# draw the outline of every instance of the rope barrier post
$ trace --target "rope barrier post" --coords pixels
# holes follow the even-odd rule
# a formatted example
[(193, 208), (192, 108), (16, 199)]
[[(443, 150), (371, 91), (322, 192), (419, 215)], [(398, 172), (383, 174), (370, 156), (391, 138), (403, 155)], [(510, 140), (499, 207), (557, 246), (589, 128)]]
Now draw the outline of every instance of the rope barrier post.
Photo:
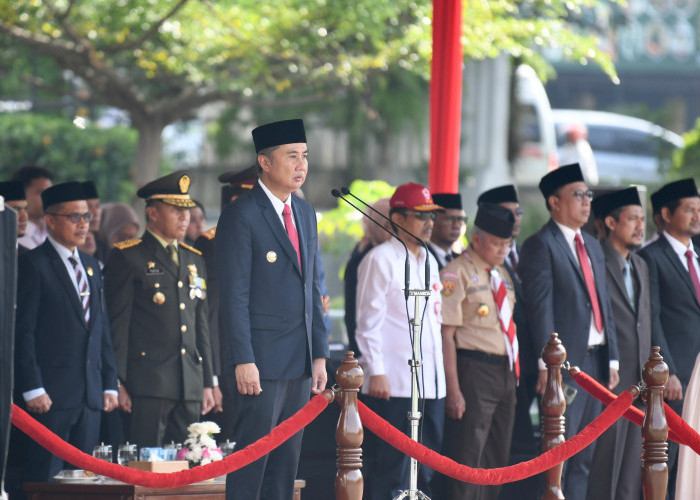
[[(566, 359), (566, 350), (559, 339), (557, 333), (552, 333), (550, 339), (543, 349), (542, 358), (547, 367), (547, 383), (541, 406), (542, 438), (541, 443), (543, 452), (551, 450), (565, 441), (565, 420), (563, 416), (566, 408), (566, 404), (562, 388), (561, 366)], [(545, 489), (541, 500), (561, 500), (565, 498), (561, 489), (561, 482), (563, 462), (545, 472)]]
[(644, 366), (642, 375), (646, 388), (642, 393), (647, 405), (647, 409), (642, 426), (642, 485), (644, 500), (661, 500), (665, 499), (668, 482), (668, 442), (668, 425), (665, 414), (663, 398), (663, 392), (669, 377), (669, 370), (667, 365), (663, 360), (658, 346), (652, 346), (651, 354)]
[(342, 407), (336, 430), (337, 454), (337, 473), (335, 481), (336, 500), (361, 500), (363, 495), (363, 479), (361, 471), (362, 459), (363, 426), (359, 416), (357, 396), (364, 379), (363, 371), (358, 362), (354, 357), (354, 351), (346, 351), (346, 357), (336, 372), (336, 380), (341, 389), (338, 401)]

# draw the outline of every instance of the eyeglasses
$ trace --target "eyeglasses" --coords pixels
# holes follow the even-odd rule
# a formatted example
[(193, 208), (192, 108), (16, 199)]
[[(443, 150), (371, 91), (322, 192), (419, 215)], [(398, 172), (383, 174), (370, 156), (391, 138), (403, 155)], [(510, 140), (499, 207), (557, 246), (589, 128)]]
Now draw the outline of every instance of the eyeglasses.
[(572, 195), (578, 200), (576, 201), (582, 202), (584, 199), (584, 197), (588, 199), (588, 201), (592, 201), (594, 196), (594, 195), (593, 191), (589, 190), (586, 191), (582, 190), (577, 190), (572, 193)]
[(469, 218), (466, 216), (461, 216), (445, 215), (445, 216), (441, 218), (446, 221), (451, 225), (457, 223), (461, 224), (459, 225), (465, 224), (465, 226)]
[(437, 212), (422, 212), (407, 210), (405, 213), (408, 215), (412, 215), (422, 221), (435, 220), (437, 216)]
[(88, 212), (83, 214), (75, 213), (66, 214), (52, 213), (48, 213), (49, 215), (67, 217), (72, 223), (76, 224), (80, 223), (81, 219), (85, 221), (85, 222), (89, 222), (93, 217), (92, 213)]

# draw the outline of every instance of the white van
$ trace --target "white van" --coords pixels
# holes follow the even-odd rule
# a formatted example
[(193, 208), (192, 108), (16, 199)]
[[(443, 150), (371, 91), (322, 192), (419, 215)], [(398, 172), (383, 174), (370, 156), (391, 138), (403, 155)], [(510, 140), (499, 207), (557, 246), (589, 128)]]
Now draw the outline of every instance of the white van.
[(629, 183), (648, 184), (661, 184), (664, 180), (664, 172), (670, 167), (673, 151), (684, 147), (684, 142), (681, 136), (651, 122), (637, 118), (619, 114), (599, 111), (564, 109), (557, 109), (552, 111), (556, 130), (557, 144), (560, 149), (563, 145), (567, 134), (572, 125), (583, 125), (587, 128), (588, 141), (593, 151), (601, 184), (614, 185), (621, 185)]
[(512, 155), (511, 165), (513, 180), (517, 186), (537, 186), (541, 178), (550, 171), (556, 169), (558, 165), (554, 123), (549, 101), (543, 85), (533, 68), (526, 65), (519, 65), (515, 72), (515, 86), (514, 93), (515, 101), (512, 119), (514, 123), (511, 129), (513, 136), (509, 142), (517, 148)]

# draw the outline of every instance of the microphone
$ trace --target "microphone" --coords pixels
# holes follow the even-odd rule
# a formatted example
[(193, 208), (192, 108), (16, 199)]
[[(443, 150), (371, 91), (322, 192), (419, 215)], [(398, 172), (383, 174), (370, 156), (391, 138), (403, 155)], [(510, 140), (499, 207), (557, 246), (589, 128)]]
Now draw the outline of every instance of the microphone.
[(430, 291), (430, 275), (429, 252), (427, 245), (422, 239), (416, 236), (401, 226), (392, 221), (387, 217), (376, 209), (359, 198), (352, 193), (350, 191), (347, 187), (340, 187), (343, 194), (352, 196), (352, 197), (389, 222), (400, 229), (413, 238), (424, 247), (426, 253), (425, 268), (425, 290)]
[[(347, 199), (336, 189), (332, 189), (331, 193), (334, 197), (342, 199), (344, 201), (359, 212), (368, 219), (400, 242), (404, 248), (405, 252), (405, 286), (404, 290), (406, 299), (408, 299), (410, 286), (410, 265), (407, 246), (397, 235), (387, 229), (384, 225), (380, 223)], [(380, 213), (380, 215), (384, 215)]]

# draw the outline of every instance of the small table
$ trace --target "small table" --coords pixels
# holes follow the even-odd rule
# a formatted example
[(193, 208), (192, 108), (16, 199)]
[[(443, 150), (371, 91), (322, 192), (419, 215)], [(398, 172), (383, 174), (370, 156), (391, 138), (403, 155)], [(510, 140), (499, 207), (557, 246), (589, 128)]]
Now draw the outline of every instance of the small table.
[[(113, 481), (89, 483), (28, 483), (23, 486), (30, 500), (149, 500), (153, 499), (162, 500), (225, 500), (225, 481), (216, 480), (202, 482), (176, 488), (150, 488)], [(301, 489), (305, 487), (305, 480), (295, 480), (294, 500), (301, 500)]]

